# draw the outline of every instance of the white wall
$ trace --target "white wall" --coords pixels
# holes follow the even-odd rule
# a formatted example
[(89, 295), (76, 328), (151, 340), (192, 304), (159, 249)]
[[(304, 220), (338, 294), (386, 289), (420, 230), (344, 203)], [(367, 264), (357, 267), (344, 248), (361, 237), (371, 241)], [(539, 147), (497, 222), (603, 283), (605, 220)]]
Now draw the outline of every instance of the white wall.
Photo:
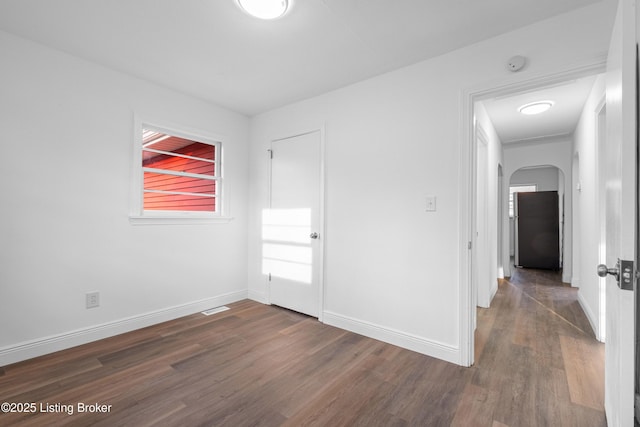
[[(250, 297), (265, 301), (267, 283), (260, 273), (260, 213), (267, 200), (267, 162), (264, 152), (271, 138), (326, 123), (326, 186), (325, 321), (461, 364), (461, 297), (468, 285), (463, 257), (468, 238), (460, 224), (469, 223), (467, 167), (463, 98), (467, 90), (497, 87), (592, 63), (606, 52), (610, 30), (608, 5), (600, 3), (308, 100), (248, 119), (238, 114), (0, 32), (0, 121), (3, 153), (0, 157), (0, 189), (5, 207), (0, 220), (0, 324), (7, 325), (0, 336), (0, 365), (106, 336), (247, 296), (247, 253)], [(132, 226), (129, 221), (133, 113), (224, 136), (226, 194), (234, 221), (226, 224), (187, 226)], [(518, 74), (506, 71), (506, 60), (517, 53), (529, 57), (529, 65)], [(101, 308), (85, 310), (85, 292), (101, 291)], [(424, 195), (438, 196), (438, 212), (424, 212)]]
[[(326, 207), (324, 321), (457, 363), (462, 363), (464, 353), (460, 321), (464, 307), (461, 298), (469, 284), (463, 259), (469, 237), (461, 226), (470, 223), (470, 213), (466, 207), (471, 183), (462, 178), (468, 175), (468, 149), (463, 130), (466, 118), (463, 108), (465, 91), (515, 83), (593, 62), (606, 52), (611, 23), (608, 5), (598, 4), (426, 61), (307, 100), (259, 115), (251, 119), (251, 181), (249, 237), (249, 293), (252, 298), (265, 301), (267, 297), (266, 279), (260, 273), (260, 214), (268, 199), (268, 164), (266, 154), (270, 139), (326, 124)], [(518, 73), (510, 73), (505, 66), (507, 58), (520, 53), (530, 59), (528, 68)], [(424, 212), (425, 194), (437, 195), (437, 212)], [(565, 149), (570, 160), (572, 144), (569, 140), (552, 143)], [(565, 171), (570, 171), (570, 163), (559, 162)], [(505, 172), (505, 181), (514, 172)]]
[[(565, 194), (571, 194), (572, 179), (572, 137), (552, 137), (534, 142), (514, 143), (508, 144), (503, 147), (504, 152), (505, 174), (506, 179), (510, 181), (516, 171), (522, 168), (537, 166), (553, 166), (559, 169), (564, 176), (564, 188), (557, 187), (559, 180), (557, 176), (551, 178), (551, 186), (557, 188), (561, 196)], [(572, 202), (571, 197), (564, 197), (564, 222), (563, 270), (562, 281), (571, 284), (572, 270)], [(506, 203), (508, 203), (508, 187), (505, 196)]]
[(596, 274), (596, 267), (600, 262), (599, 248), (601, 243), (599, 206), (601, 202), (598, 179), (597, 111), (604, 99), (605, 93), (605, 87), (604, 76), (599, 76), (586, 102), (578, 125), (575, 130), (573, 152), (575, 158), (579, 159), (579, 169), (576, 177), (581, 186), (579, 192), (574, 182), (572, 193), (574, 202), (575, 211), (580, 214), (580, 220), (574, 235), (574, 254), (575, 278), (574, 285), (579, 286), (579, 300), (585, 313), (590, 321), (596, 336), (600, 339), (604, 340), (604, 325), (601, 320), (601, 296), (601, 280)]
[(557, 191), (559, 188), (559, 178), (558, 169), (554, 167), (539, 167), (541, 168), (523, 169), (517, 170), (512, 176), (510, 182), (510, 186), (517, 185), (537, 184), (538, 191)]
[[(502, 144), (489, 117), (483, 104), (478, 101), (473, 108), (477, 124), (487, 136), (488, 148), (486, 177), (477, 177), (478, 181), (482, 181), (482, 185), (486, 185), (487, 190), (486, 195), (487, 212), (484, 220), (477, 213), (478, 221), (486, 224), (486, 236), (487, 242), (478, 242), (474, 256), (474, 264), (478, 266), (480, 270), (478, 286), (478, 307), (489, 307), (491, 302), (497, 291), (498, 285), (499, 270), (503, 269), (502, 260), (498, 260), (498, 245), (502, 243), (499, 238), (497, 217), (499, 212), (504, 206), (498, 206), (499, 195), (504, 189), (499, 187), (498, 168), (503, 162), (503, 153)], [(485, 246), (488, 250), (482, 250)], [(487, 271), (483, 272), (485, 267)]]
[[(2, 197), (0, 236), (0, 365), (246, 297), (248, 158), (248, 118), (7, 34), (0, 32), (0, 119), (2, 154), (0, 158), (0, 193)], [(129, 223), (134, 112), (224, 137), (225, 190), (234, 221), (211, 225), (137, 226)], [(100, 308), (85, 309), (85, 292), (100, 291)]]

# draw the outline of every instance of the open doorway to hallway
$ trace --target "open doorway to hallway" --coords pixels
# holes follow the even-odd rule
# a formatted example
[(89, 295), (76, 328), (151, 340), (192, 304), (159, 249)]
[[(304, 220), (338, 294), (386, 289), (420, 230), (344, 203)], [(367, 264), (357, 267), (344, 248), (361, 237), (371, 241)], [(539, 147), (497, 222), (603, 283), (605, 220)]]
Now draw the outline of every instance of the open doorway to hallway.
[[(497, 280), (512, 275), (511, 259), (514, 255), (515, 223), (510, 202), (510, 186), (534, 185), (538, 191), (549, 190), (558, 192), (558, 235), (559, 265), (562, 269), (562, 281), (580, 289), (580, 302), (598, 338), (603, 339), (601, 284), (593, 269), (599, 264), (601, 247), (599, 231), (585, 238), (583, 228), (600, 229), (596, 196), (600, 190), (597, 179), (597, 126), (602, 108), (601, 102), (604, 96), (604, 76), (600, 71), (587, 73), (579, 71), (562, 79), (544, 79), (537, 85), (531, 82), (522, 89), (487, 91), (474, 102), (474, 126), (476, 137), (474, 147), (475, 176), (474, 225), (473, 235), (477, 240), (472, 257), (475, 265), (490, 265), (490, 275), (477, 276), (474, 285), (476, 301), (482, 307), (490, 306)], [(519, 110), (537, 100), (547, 100), (551, 108), (537, 115), (522, 114)], [(482, 224), (497, 224), (484, 231), (490, 245), (482, 245)], [(574, 162), (576, 152), (581, 158), (580, 172)], [(486, 151), (479, 142), (479, 134), (484, 135)], [(480, 187), (488, 188), (486, 195)]]
[[(559, 251), (557, 279), (564, 291), (571, 292), (575, 299), (572, 307), (582, 313), (582, 328), (595, 339), (602, 340), (604, 328), (601, 321), (604, 317), (600, 283), (595, 271), (601, 249), (599, 232), (586, 237), (584, 231), (589, 228), (600, 230), (596, 196), (599, 191), (597, 176), (597, 137), (598, 107), (604, 97), (605, 85), (602, 68), (595, 67), (589, 72), (579, 70), (572, 74), (541, 79), (537, 85), (533, 81), (509, 92), (503, 88), (484, 92), (473, 99), (474, 156), (474, 203), (473, 238), (477, 239), (484, 223), (497, 225), (486, 239), (496, 244), (489, 246), (489, 254), (482, 253), (482, 246), (476, 245), (472, 255), (472, 265), (485, 263), (494, 269), (487, 282), (475, 278), (473, 286), (480, 307), (492, 307), (494, 295), (490, 290), (503, 276), (506, 283), (529, 271), (514, 268), (511, 256), (515, 255), (512, 240), (512, 217), (509, 213), (509, 186), (531, 184), (524, 175), (544, 172), (553, 177), (553, 190), (559, 194), (557, 240)], [(547, 112), (531, 116), (524, 115), (519, 111), (521, 107), (536, 101), (550, 101), (551, 108)], [(496, 188), (496, 193), (485, 197), (490, 208), (484, 208), (480, 199), (485, 195), (476, 187), (487, 182), (487, 189)], [(478, 144), (477, 129), (481, 129), (487, 141), (487, 156), (481, 152), (482, 145)], [(580, 168), (575, 168), (573, 156), (579, 152)], [(490, 294), (489, 304), (481, 305), (483, 295)], [(478, 315), (478, 328), (482, 328), (482, 318)], [(489, 176), (481, 176), (484, 170), (489, 172)], [(534, 286), (530, 289), (551, 290)], [(546, 310), (549, 315), (558, 316), (551, 311)], [(477, 163), (487, 161), (488, 165)], [(488, 215), (488, 221), (481, 216)]]

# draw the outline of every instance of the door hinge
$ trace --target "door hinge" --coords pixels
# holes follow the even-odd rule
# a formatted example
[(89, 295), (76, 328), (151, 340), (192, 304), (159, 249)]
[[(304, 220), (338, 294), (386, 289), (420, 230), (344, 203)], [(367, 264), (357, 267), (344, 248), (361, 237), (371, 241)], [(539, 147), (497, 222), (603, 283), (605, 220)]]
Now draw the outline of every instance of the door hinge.
[(273, 150), (271, 149), (266, 150), (268, 151), (270, 159), (273, 159)]
[(268, 273), (268, 281), (271, 281), (271, 273)]
[(472, 249), (472, 243), (470, 240), (468, 243), (468, 248), (469, 250)]

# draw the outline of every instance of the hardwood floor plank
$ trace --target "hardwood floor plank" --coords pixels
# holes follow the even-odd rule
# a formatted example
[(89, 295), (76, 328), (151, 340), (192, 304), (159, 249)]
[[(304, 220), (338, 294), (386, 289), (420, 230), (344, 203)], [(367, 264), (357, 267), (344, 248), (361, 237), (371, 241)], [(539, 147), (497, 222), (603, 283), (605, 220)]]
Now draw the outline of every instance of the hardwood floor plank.
[(535, 354), (527, 347), (512, 345), (509, 350), (510, 360), (503, 368), (503, 379), (499, 397), (500, 403), (494, 413), (495, 419), (506, 424), (525, 427), (538, 425), (536, 421), (537, 416), (536, 387), (540, 386), (535, 370)]
[(572, 402), (581, 405), (598, 410), (603, 410), (604, 394), (604, 384), (602, 376), (600, 374), (604, 367), (602, 362), (604, 358), (602, 346), (592, 343), (570, 337), (560, 336), (560, 341), (564, 360), (567, 379)]
[(113, 405), (109, 413), (73, 413), (0, 414), (0, 425), (35, 426), (127, 426), (279, 426), (283, 425), (358, 426), (490, 426), (494, 427), (547, 426), (606, 426), (603, 404), (603, 347), (585, 327), (585, 316), (579, 309), (575, 290), (559, 282), (559, 273), (518, 270), (512, 279), (500, 281), (491, 309), (479, 309), (475, 366), (464, 368), (323, 324), (302, 314), (246, 300), (229, 305), (230, 310), (211, 316), (197, 314), (42, 357), (0, 368), (0, 397), (1, 401), (76, 404), (80, 401)]
[(465, 388), (451, 425), (453, 427), (482, 427), (491, 425), (494, 417), (494, 412), (499, 403), (499, 393), (495, 391), (476, 386), (469, 382)]
[(539, 379), (539, 385), (537, 388), (536, 400), (540, 408), (537, 415), (537, 422), (541, 425), (553, 425), (553, 423), (559, 423), (563, 426), (571, 425), (574, 419), (572, 414), (569, 391), (564, 370), (551, 367), (544, 364), (538, 363), (537, 366), (536, 374)]
[(483, 308), (478, 308), (477, 313), (477, 326), (475, 334), (475, 340), (474, 359), (477, 360), (483, 352), (487, 341), (492, 330), (493, 329), (496, 315), (496, 310), (494, 310)]

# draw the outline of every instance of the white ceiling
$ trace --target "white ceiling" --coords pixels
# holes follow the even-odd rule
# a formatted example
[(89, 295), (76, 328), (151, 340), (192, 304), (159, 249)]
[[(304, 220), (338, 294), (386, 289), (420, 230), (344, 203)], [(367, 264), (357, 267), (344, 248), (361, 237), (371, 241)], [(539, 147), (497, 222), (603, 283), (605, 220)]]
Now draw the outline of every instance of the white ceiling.
[[(482, 101), (498, 135), (504, 144), (555, 136), (562, 136), (572, 134), (577, 125), (586, 100), (595, 82), (596, 76), (589, 76), (567, 82), (559, 85), (507, 96)], [(549, 111), (536, 115), (524, 115), (518, 112), (518, 108), (525, 104), (549, 99), (555, 103)]]
[(296, 0), (286, 16), (276, 21), (255, 20), (239, 10), (235, 0), (1, 0), (0, 5), (0, 29), (156, 83), (212, 102), (244, 114), (250, 115), (313, 96), (441, 54), (549, 17), (598, 2), (591, 0)]

